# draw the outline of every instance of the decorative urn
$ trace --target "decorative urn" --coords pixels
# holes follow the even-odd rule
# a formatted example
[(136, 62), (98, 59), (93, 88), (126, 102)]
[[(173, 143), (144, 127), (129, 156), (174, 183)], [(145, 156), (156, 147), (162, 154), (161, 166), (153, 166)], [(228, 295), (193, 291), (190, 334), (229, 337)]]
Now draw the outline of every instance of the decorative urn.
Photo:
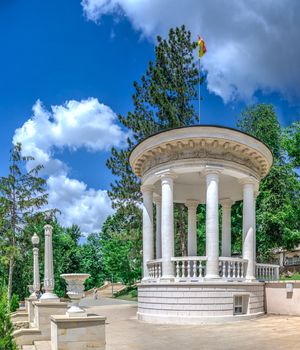
[(61, 274), (60, 276), (66, 281), (67, 285), (67, 294), (71, 300), (71, 305), (66, 314), (70, 317), (78, 317), (87, 316), (87, 311), (79, 307), (79, 303), (82, 298), (84, 295), (84, 283), (86, 279), (90, 277), (90, 274), (70, 273), (72, 274)]

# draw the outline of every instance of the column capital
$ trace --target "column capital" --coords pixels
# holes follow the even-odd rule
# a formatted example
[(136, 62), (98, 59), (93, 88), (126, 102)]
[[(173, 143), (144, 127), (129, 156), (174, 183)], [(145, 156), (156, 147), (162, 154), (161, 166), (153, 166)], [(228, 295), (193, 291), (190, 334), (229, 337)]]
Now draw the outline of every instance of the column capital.
[(155, 191), (154, 190), (154, 187), (150, 185), (141, 185), (141, 186), (140, 188), (142, 193), (151, 192)]
[(50, 236), (52, 233), (53, 227), (51, 225), (47, 224), (44, 226), (44, 232), (45, 236)]
[(229, 198), (223, 198), (225, 199), (221, 199), (219, 202), (222, 206), (224, 208), (231, 208), (231, 207), (235, 202), (235, 201)]
[(185, 206), (188, 208), (194, 208), (196, 209), (199, 204), (199, 201), (192, 199), (188, 199), (187, 201), (186, 199)]
[(157, 173), (156, 175), (161, 179), (173, 179), (177, 178), (177, 174), (173, 171), (169, 169), (167, 170), (165, 170)]
[(161, 196), (159, 194), (155, 193), (154, 192), (153, 199), (153, 200), (156, 205), (160, 205), (161, 203)]
[(239, 183), (243, 185), (251, 184), (252, 185), (258, 185), (259, 183), (259, 181), (253, 177), (252, 177), (248, 176), (250, 177), (245, 177), (239, 180)]
[(206, 167), (205, 168), (202, 173), (204, 176), (209, 175), (220, 175), (218, 174), (222, 173), (223, 169), (219, 167), (208, 166)]

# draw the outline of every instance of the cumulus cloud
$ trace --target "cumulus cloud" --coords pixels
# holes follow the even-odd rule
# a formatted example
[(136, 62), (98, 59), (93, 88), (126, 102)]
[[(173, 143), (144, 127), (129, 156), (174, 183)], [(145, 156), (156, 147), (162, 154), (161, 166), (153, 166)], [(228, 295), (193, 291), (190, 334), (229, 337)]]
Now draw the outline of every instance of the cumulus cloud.
[(61, 223), (66, 226), (78, 224), (84, 233), (88, 233), (99, 230), (106, 217), (112, 213), (111, 203), (106, 191), (89, 188), (85, 183), (68, 177), (69, 168), (64, 162), (57, 158), (57, 151), (67, 148), (74, 151), (80, 148), (84, 148), (88, 151), (100, 151), (107, 150), (114, 146), (118, 147), (122, 146), (127, 136), (116, 123), (116, 115), (111, 109), (94, 98), (80, 101), (67, 101), (64, 105), (52, 106), (49, 112), (39, 100), (34, 104), (32, 116), (24, 123), (22, 127), (16, 130), (13, 139), (13, 143), (22, 143), (22, 152), (25, 156), (29, 155), (35, 158), (34, 162), (29, 161), (27, 165), (29, 169), (38, 163), (44, 166), (44, 175), (47, 179), (49, 198), (49, 207), (58, 209), (62, 212), (58, 218)]
[(206, 40), (207, 53), (202, 60), (203, 66), (207, 73), (207, 84), (209, 90), (222, 97), (225, 102), (237, 99), (250, 100), (257, 90), (278, 92), (285, 98), (292, 101), (300, 97), (300, 43), (299, 39), (300, 31), (299, 21), (300, 9), (300, 2), (296, 0), (287, 1), (257, 0), (233, 0), (229, 1), (193, 0), (186, 1), (178, 0), (144, 0), (140, 1), (126, 0), (82, 0), (83, 11), (88, 19), (100, 23), (101, 16), (110, 14), (118, 16), (126, 16), (131, 22), (134, 28), (141, 32), (143, 36), (153, 39), (157, 34), (165, 35), (170, 27), (186, 24), (195, 36), (199, 32)]
[(39, 99), (33, 107), (33, 114), (31, 118), (24, 123), (22, 127), (16, 130), (13, 139), (13, 143), (21, 142), (23, 147), (24, 154), (32, 155), (35, 159), (35, 163), (44, 164), (46, 174), (65, 174), (68, 170), (65, 164), (53, 157), (55, 150), (59, 149), (68, 148), (72, 150), (76, 150), (80, 148), (85, 148), (91, 151), (96, 151), (107, 150), (114, 146), (121, 146), (125, 139), (126, 135), (116, 123), (116, 114), (107, 106), (101, 103), (95, 98), (91, 98), (86, 100), (78, 101), (73, 100), (67, 101), (64, 105), (52, 106), (50, 111), (46, 110)]
[(80, 226), (83, 233), (90, 233), (99, 230), (107, 217), (113, 213), (110, 200), (107, 194), (107, 192), (102, 190), (88, 189), (86, 184), (75, 179), (71, 179), (64, 175), (60, 175), (58, 176), (50, 176), (47, 181), (49, 192), (48, 204), (50, 208), (60, 208), (61, 214), (59, 217), (60, 222), (67, 226), (71, 226), (72, 224), (76, 224)]

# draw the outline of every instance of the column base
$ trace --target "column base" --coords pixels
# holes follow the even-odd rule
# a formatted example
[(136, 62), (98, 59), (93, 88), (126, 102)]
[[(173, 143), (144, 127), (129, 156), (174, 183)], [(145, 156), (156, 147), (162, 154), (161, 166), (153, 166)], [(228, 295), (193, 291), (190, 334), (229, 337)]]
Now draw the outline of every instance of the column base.
[(163, 276), (160, 278), (160, 282), (173, 282), (175, 281), (175, 277), (171, 275), (165, 275), (167, 276)]
[(58, 296), (54, 293), (50, 292), (46, 292), (41, 296), (40, 301), (43, 302), (59, 302), (60, 300)]
[(256, 282), (257, 280), (255, 276), (246, 276), (245, 279), (246, 282)]
[(204, 280), (218, 279), (222, 278), (218, 275), (216, 274), (207, 274), (206, 276), (205, 274)]

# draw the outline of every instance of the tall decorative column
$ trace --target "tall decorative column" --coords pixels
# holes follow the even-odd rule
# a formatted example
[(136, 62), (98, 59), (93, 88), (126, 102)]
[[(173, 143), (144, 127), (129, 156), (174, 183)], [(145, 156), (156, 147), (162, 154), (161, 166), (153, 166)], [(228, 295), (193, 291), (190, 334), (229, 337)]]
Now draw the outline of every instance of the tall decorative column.
[(156, 206), (156, 259), (160, 259), (162, 257), (161, 246), (161, 196), (157, 195), (154, 195), (154, 202)]
[(40, 300), (43, 301), (52, 302), (50, 301), (56, 302), (60, 300), (54, 292), (53, 293), (55, 284), (54, 280), (53, 265), (53, 257), (52, 234), (52, 226), (48, 224), (44, 226), (45, 242), (45, 246), (44, 269), (44, 285), (45, 293), (41, 296)]
[(171, 258), (174, 257), (174, 224), (173, 201), (173, 180), (176, 176), (172, 173), (166, 173), (161, 176), (161, 184), (162, 206), (161, 230), (162, 240), (162, 279), (169, 279), (173, 280), (174, 276), (174, 267)]
[(229, 199), (224, 199), (219, 202), (222, 206), (222, 251), (221, 255), (224, 257), (231, 257), (231, 207), (233, 204), (235, 202)]
[(39, 247), (38, 249), (39, 242), (39, 238), (37, 234), (35, 233), (32, 237), (32, 243), (34, 247), (33, 250), (33, 292), (31, 296), (35, 298), (36, 298), (36, 291), (37, 293), (40, 289), (40, 283), (39, 264)]
[(145, 279), (149, 278), (149, 272), (147, 266), (148, 261), (154, 259), (154, 247), (153, 224), (153, 186), (142, 186), (141, 191), (143, 195), (143, 278)]
[(188, 256), (197, 256), (197, 231), (196, 214), (198, 203), (197, 201), (193, 200), (187, 200), (186, 202), (186, 206), (188, 209), (188, 237), (187, 241), (188, 245)]
[(254, 256), (255, 270), (256, 272), (256, 248), (257, 250), (256, 245), (256, 201), (258, 194), (259, 196), (259, 191), (254, 191)]
[(219, 196), (218, 191), (219, 175), (219, 171), (214, 169), (210, 169), (205, 171), (207, 188), (206, 193), (206, 255), (207, 257), (206, 274), (205, 278), (210, 279), (215, 279), (220, 277), (219, 274), (219, 230), (218, 207), (218, 198)]
[(254, 193), (254, 187), (257, 182), (254, 178), (249, 177), (241, 180), (240, 182), (243, 187), (243, 258), (248, 260), (246, 272), (246, 280), (255, 280), (255, 257), (254, 253), (255, 249), (255, 216)]

